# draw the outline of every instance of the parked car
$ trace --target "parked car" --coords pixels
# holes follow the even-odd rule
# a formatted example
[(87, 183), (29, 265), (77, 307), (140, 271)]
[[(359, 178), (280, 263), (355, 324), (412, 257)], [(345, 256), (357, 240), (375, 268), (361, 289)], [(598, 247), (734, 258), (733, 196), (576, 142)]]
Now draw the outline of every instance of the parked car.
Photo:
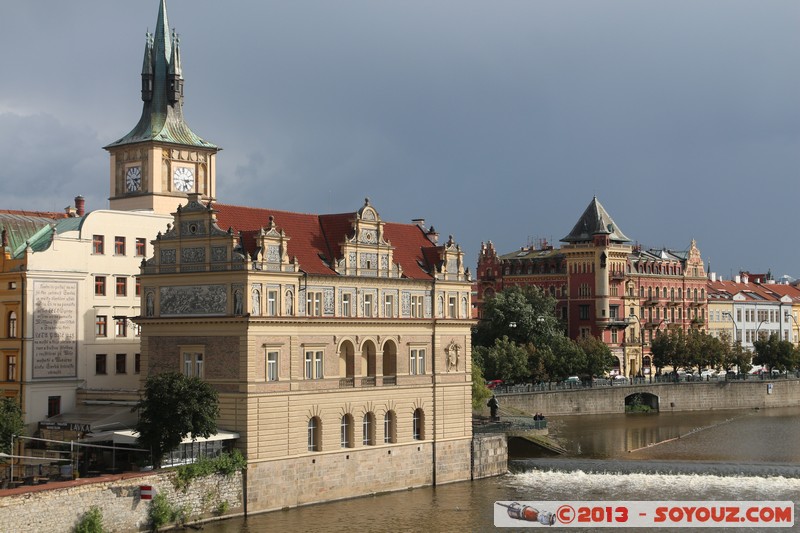
[(497, 379), (495, 380), (491, 380), (487, 382), (487, 386), (490, 390), (494, 390), (497, 387), (503, 385), (503, 380)]
[(615, 375), (613, 379), (613, 383), (616, 384), (625, 384), (628, 382), (628, 378), (622, 375)]
[(717, 372), (715, 370), (711, 369), (707, 369), (702, 371), (700, 375), (701, 379), (705, 380), (714, 378), (717, 376)]
[(565, 385), (566, 384), (579, 384), (581, 383), (581, 379), (577, 376), (569, 376), (568, 378), (564, 380)]

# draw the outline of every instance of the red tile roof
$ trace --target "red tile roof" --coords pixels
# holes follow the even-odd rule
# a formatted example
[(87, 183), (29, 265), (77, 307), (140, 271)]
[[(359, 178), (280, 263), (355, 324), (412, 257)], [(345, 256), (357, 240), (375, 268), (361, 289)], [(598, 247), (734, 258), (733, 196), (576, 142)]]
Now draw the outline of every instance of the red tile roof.
[[(335, 275), (333, 263), (341, 259), (341, 244), (353, 235), (353, 223), (357, 216), (357, 212), (336, 214), (308, 214), (224, 204), (213, 204), (217, 217), (217, 225), (224, 230), (231, 228), (235, 232), (242, 232), (244, 248), (250, 253), (254, 251), (256, 237), (260, 229), (269, 225), (269, 217), (273, 217), (276, 227), (284, 231), (289, 239), (287, 249), (290, 260), (296, 256), (302, 270), (310, 274)], [(404, 276), (413, 279), (431, 279), (432, 266), (438, 261), (440, 247), (431, 242), (418, 225), (385, 222), (384, 237), (394, 248), (393, 254), (394, 262), (401, 266)]]

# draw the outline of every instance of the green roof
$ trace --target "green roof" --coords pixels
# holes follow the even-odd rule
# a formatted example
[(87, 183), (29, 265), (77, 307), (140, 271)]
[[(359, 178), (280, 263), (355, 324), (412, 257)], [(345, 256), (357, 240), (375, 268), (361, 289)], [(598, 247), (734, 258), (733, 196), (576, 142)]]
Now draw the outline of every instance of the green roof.
[[(182, 90), (183, 81), (180, 64), (179, 40), (175, 32), (170, 36), (165, 0), (161, 0), (155, 34), (147, 34), (144, 61), (142, 72), (143, 79), (148, 76), (152, 77), (152, 89), (146, 98), (143, 91), (144, 103), (142, 113), (138, 123), (128, 134), (105, 147), (106, 149), (117, 146), (152, 141), (214, 149), (218, 147), (204, 140), (191, 131), (183, 117), (182, 105), (183, 101)], [(180, 84), (179, 98), (172, 97), (171, 82)]]

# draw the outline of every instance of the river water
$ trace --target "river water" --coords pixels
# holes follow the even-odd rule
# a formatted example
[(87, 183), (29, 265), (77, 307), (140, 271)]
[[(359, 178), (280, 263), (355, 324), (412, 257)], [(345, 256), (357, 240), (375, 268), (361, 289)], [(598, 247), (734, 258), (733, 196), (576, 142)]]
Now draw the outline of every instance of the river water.
[[(385, 532), (494, 531), (494, 501), (661, 500), (712, 500), (794, 501), (796, 529), (800, 527), (800, 407), (765, 410), (729, 410), (689, 413), (663, 413), (651, 415), (592, 415), (554, 418), (549, 420), (550, 433), (570, 452), (564, 457), (518, 457), (509, 462), (510, 473), (496, 478), (416, 489), (251, 516), (247, 519), (232, 519), (205, 525), (204, 531), (218, 533), (279, 531), (283, 533), (348, 531)], [(749, 528), (740, 531), (753, 532), (759, 529)], [(506, 527), (500, 531), (516, 531)]]

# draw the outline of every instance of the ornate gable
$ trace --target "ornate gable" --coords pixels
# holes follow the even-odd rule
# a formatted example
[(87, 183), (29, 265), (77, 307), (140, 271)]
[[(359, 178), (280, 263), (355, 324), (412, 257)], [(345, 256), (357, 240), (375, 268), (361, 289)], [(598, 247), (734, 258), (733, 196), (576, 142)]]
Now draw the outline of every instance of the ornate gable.
[(145, 273), (195, 272), (244, 269), (246, 264), (245, 257), (239, 245), (239, 240), (230, 230), (224, 231), (217, 226), (215, 213), (210, 202), (206, 205), (199, 201), (199, 193), (189, 195), (189, 202), (184, 206), (179, 206), (174, 215), (174, 223), (167, 226), (166, 233), (159, 233), (153, 243), (154, 256), (143, 265)]
[(366, 197), (364, 205), (356, 214), (352, 222), (352, 236), (346, 236), (341, 245), (341, 256), (337, 262), (335, 268), (338, 273), (342, 275), (372, 277), (387, 277), (396, 278), (402, 276), (402, 269), (393, 260), (394, 247), (384, 238), (384, 223), (375, 209)]
[(290, 260), (288, 253), (288, 242), (290, 239), (282, 228), (278, 228), (275, 223), (274, 217), (270, 215), (268, 225), (260, 229), (256, 239), (257, 250), (255, 259), (256, 268), (271, 271), (297, 272), (300, 268), (296, 260)]

